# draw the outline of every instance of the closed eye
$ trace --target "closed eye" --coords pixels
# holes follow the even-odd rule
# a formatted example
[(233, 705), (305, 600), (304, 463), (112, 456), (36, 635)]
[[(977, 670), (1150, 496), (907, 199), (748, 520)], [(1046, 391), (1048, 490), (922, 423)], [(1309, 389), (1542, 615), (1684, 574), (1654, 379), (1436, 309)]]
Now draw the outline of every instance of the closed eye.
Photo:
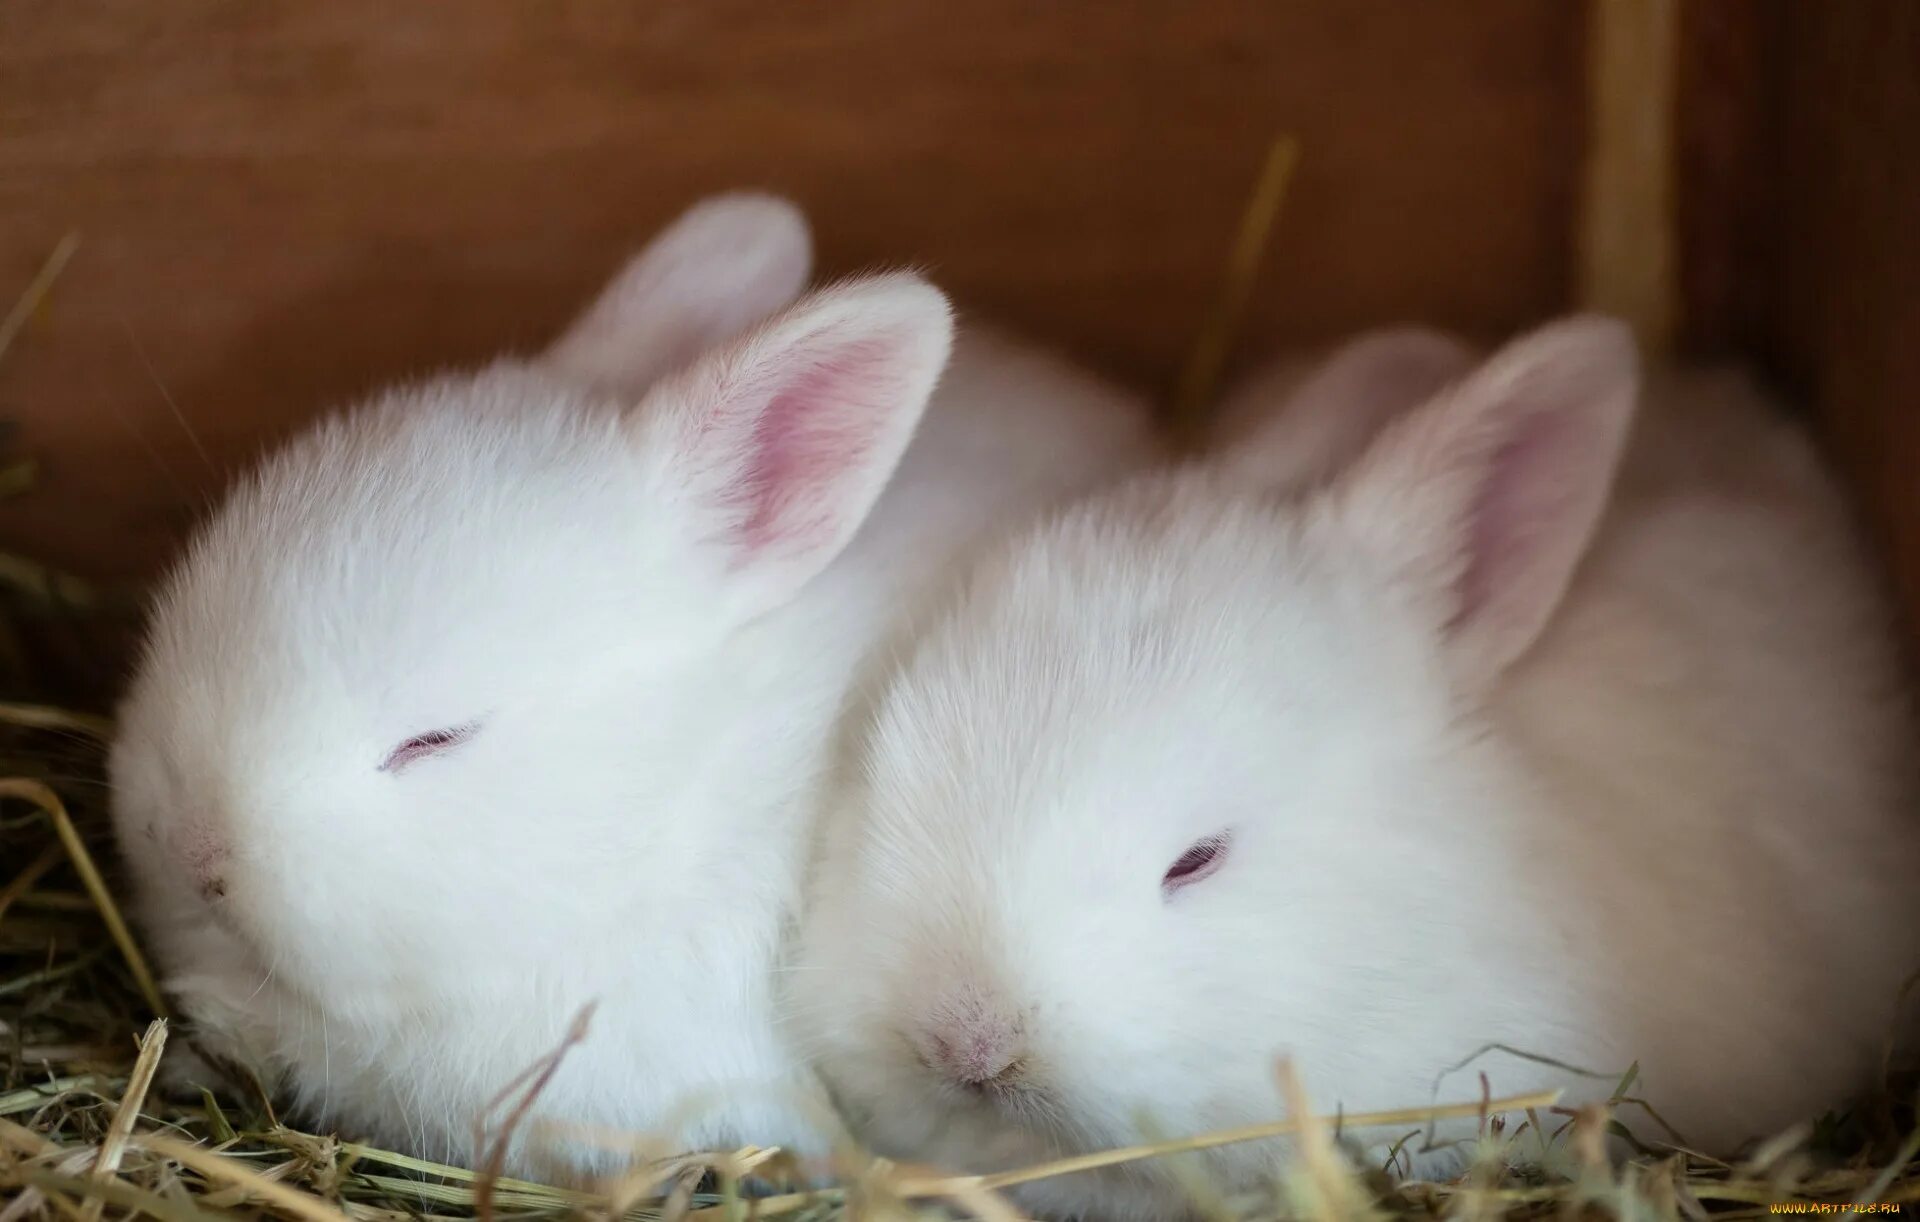
[(411, 737), (395, 748), (380, 766), (380, 771), (396, 771), (420, 759), (446, 751), (468, 740), (479, 728), (477, 722), (466, 725), (436, 730)]
[(1169, 897), (1178, 891), (1200, 881), (1216, 872), (1225, 861), (1231, 844), (1231, 831), (1223, 831), (1203, 838), (1190, 845), (1165, 872), (1162, 882), (1163, 896)]

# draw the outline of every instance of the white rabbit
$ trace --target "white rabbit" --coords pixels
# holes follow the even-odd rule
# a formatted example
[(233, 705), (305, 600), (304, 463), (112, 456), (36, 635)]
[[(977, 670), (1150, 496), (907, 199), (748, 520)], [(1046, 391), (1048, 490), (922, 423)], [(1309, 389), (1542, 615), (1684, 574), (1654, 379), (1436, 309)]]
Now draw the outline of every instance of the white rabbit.
[[(1614, 473), (1639, 392), (1635, 354), (1624, 327), (1590, 317), (1516, 340), (1369, 441), (1342, 427), (1277, 419), (1294, 436), (1356, 457), (1283, 493), (1259, 485), (1245, 460), (1260, 453), (1285, 485), (1321, 460), (1263, 447), (1214, 465), (1149, 475), (1076, 505), (984, 559), (878, 700), (841, 814), (826, 827), (788, 1000), (823, 1079), (881, 1153), (963, 1171), (992, 1171), (1138, 1141), (1142, 1126), (1175, 1137), (1278, 1119), (1275, 1058), (1290, 1054), (1316, 1104), (1349, 1113), (1479, 1095), (1473, 1072), (1443, 1073), (1493, 1042), (1617, 1076), (1637, 1059), (1648, 1097), (1690, 1141), (1722, 1152), (1870, 1086), (1904, 974), (1920, 966), (1911, 730), (1887, 613), (1848, 522), (1803, 439), (1767, 415), (1754, 390), (1723, 375), (1690, 376), (1655, 392), (1643, 444), (1617, 487)], [(1162, 1219), (1183, 1212), (1176, 1179), (1158, 1163), (1042, 1180), (1018, 1191), (1026, 1205), (1056, 1217)], [(1372, 372), (1364, 345), (1335, 358), (1305, 389), (1376, 386), (1391, 396), (1448, 360), (1431, 338), (1370, 337), (1374, 357), (1403, 361), (1411, 346), (1441, 358)], [(1480, 1056), (1496, 1094), (1565, 1086), (1571, 1101), (1605, 1099), (1614, 1086), (1503, 1053)], [(1269, 1175), (1284, 1152), (1274, 1142), (1210, 1153), (1196, 1171), (1221, 1189), (1245, 1188)], [(1635, 1111), (1620, 1117), (1650, 1139), (1665, 1135)]]
[[(810, 237), (796, 209), (768, 196), (725, 196), (699, 205), (659, 236), (547, 354), (392, 390), (294, 440), (234, 492), (163, 585), (111, 756), (115, 822), (145, 930), (171, 993), (208, 1051), (252, 1067), (319, 1121), (434, 1158), (474, 1161), (474, 1125), (494, 1094), (559, 1043), (583, 1005), (598, 1001), (589, 1034), (547, 1085), (532, 1116), (658, 1136), (692, 1147), (817, 1142), (812, 1079), (783, 1043), (771, 998), (803, 871), (813, 803), (862, 662), (971, 539), (1148, 456), (1145, 405), (1073, 368), (1005, 341), (964, 335), (919, 434), (914, 430), (950, 352), (949, 304), (918, 277), (886, 274), (798, 297), (810, 273)], [(588, 1143), (519, 1140), (507, 1165), (520, 1173), (579, 1179), (617, 1160)]]

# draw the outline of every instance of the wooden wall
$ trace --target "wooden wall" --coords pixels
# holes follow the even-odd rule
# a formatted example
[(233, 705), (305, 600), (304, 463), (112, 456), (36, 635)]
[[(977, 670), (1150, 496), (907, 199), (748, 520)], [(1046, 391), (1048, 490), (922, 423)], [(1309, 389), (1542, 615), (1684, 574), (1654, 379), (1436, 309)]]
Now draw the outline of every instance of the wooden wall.
[[(915, 260), (973, 308), (1022, 324), (1155, 391), (1167, 389), (1216, 288), (1237, 217), (1270, 138), (1293, 132), (1305, 153), (1245, 331), (1244, 351), (1414, 316), (1494, 335), (1569, 305), (1585, 116), (1583, 11), (1570, 0), (1183, 0), (766, 2), (762, 0), (467, 0), (458, 6), (206, 0), (0, 0), (0, 303), (8, 302), (68, 230), (83, 243), (38, 319), (0, 361), (0, 459), (38, 458), (39, 487), (0, 501), (0, 547), (111, 580), (145, 578), (240, 462), (323, 407), (394, 376), (541, 342), (647, 232), (703, 191), (752, 184), (793, 193), (815, 214), (828, 270)], [(1695, 349), (1747, 351), (1805, 394), (1916, 609), (1920, 603), (1920, 11), (1914, 0), (1685, 0), (1676, 126), (1684, 340)]]
[(1476, 0), (1471, 5), (1372, 0), (1091, 0), (1043, 5), (1017, 0), (700, 1), (466, 0), (458, 5), (194, 0), (0, 0), (0, 300), (9, 300), (68, 229), (84, 239), (41, 318), (0, 363), (0, 415), (17, 423), (7, 448), (42, 459), (41, 487), (0, 503), (0, 542), (99, 578), (149, 574), (235, 463), (328, 403), (399, 374), (540, 342), (646, 232), (701, 192), (742, 184), (791, 191), (815, 213), (829, 269), (914, 259), (970, 305), (1059, 338), (1085, 357), (1160, 390), (1168, 385), (1215, 290), (1237, 219), (1270, 138), (1284, 130), (1300, 137), (1304, 157), (1248, 328), (1250, 343), (1326, 337), (1372, 321), (1424, 316), (1495, 334), (1561, 306), (1567, 294), (1569, 220), (1581, 149), (1580, 12), (1566, 0)]
[(1831, 451), (1857, 490), (1859, 502), (1891, 562), (1917, 641), (1920, 637), (1920, 5), (1910, 0), (1851, 0), (1839, 5), (1770, 0), (1765, 13), (1769, 80), (1754, 190), (1770, 200), (1765, 243), (1757, 253), (1767, 290), (1753, 338), (1764, 359), (1815, 408)]

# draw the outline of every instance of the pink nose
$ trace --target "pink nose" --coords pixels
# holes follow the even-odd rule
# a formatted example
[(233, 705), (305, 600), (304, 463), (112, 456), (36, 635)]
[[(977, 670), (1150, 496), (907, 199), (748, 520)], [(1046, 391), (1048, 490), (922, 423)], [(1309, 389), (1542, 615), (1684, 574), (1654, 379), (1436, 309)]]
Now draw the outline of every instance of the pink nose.
[(204, 826), (196, 826), (188, 829), (183, 836), (180, 845), (181, 856), (197, 889), (203, 898), (210, 902), (226, 896), (225, 870), (229, 859), (229, 849), (225, 842)]
[(956, 1085), (975, 1089), (1012, 1085), (1023, 1073), (1026, 1050), (1021, 1022), (1001, 1009), (974, 997), (960, 997), (932, 1007), (913, 1041), (922, 1062)]

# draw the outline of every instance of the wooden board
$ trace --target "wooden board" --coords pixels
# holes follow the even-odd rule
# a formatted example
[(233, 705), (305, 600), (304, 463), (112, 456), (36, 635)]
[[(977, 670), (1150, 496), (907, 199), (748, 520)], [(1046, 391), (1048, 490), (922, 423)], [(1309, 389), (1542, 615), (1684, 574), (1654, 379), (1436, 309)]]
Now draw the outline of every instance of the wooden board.
[(1769, 208), (1764, 275), (1768, 290), (1763, 332), (1767, 354), (1779, 372), (1813, 404), (1828, 447), (1857, 491), (1859, 503), (1890, 560), (1913, 626), (1920, 640), (1920, 7), (1909, 0), (1853, 0), (1837, 5), (1778, 0), (1765, 10), (1771, 75), (1761, 162)]
[(1767, 116), (1778, 81), (1769, 75), (1772, 33), (1757, 0), (1689, 1), (1681, 5), (1674, 138), (1678, 177), (1676, 228), (1680, 247), (1681, 343), (1687, 351), (1721, 356), (1750, 353), (1762, 340), (1761, 323), (1770, 297), (1770, 206)]
[(745, 184), (791, 191), (816, 214), (829, 269), (914, 259), (971, 305), (1059, 338), (1082, 355), (1158, 390), (1168, 386), (1215, 288), (1238, 214), (1270, 137), (1295, 132), (1305, 155), (1248, 327), (1249, 346), (1328, 337), (1366, 323), (1424, 317), (1496, 334), (1560, 307), (1567, 297), (1569, 217), (1581, 143), (1580, 12), (1564, 0), (1236, 2), (848, 0), (818, 4), (470, 0), (456, 5), (0, 0), (0, 299), (9, 299), (69, 228), (85, 240), (41, 320), (0, 364), (0, 414), (21, 424), (8, 449), (44, 461), (42, 488), (0, 506), (0, 545), (110, 577), (148, 574), (239, 461), (327, 404), (396, 375), (540, 342), (635, 242), (699, 192)]

